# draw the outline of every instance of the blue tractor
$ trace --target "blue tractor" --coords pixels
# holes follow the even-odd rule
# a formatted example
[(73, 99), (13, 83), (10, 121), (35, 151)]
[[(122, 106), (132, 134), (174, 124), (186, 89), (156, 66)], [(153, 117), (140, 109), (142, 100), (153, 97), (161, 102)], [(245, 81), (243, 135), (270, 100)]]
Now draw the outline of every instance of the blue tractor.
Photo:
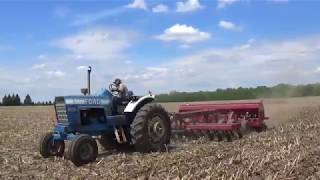
[[(170, 141), (170, 119), (168, 113), (161, 105), (154, 102), (154, 96), (150, 94), (145, 96), (135, 96), (130, 92), (128, 97), (115, 104), (115, 92), (111, 90), (103, 90), (99, 95), (90, 95), (90, 77), (91, 67), (88, 68), (88, 87), (80, 91), (85, 95), (66, 96), (56, 97), (55, 100), (56, 123), (53, 131), (42, 135), (40, 142), (40, 154), (45, 158), (53, 156), (64, 156), (72, 161), (77, 166), (79, 166), (96, 160), (98, 153), (98, 148), (97, 141), (104, 149), (121, 148), (132, 146), (139, 152), (151, 152), (165, 150)], [(65, 152), (65, 141), (69, 141), (68, 145)]]

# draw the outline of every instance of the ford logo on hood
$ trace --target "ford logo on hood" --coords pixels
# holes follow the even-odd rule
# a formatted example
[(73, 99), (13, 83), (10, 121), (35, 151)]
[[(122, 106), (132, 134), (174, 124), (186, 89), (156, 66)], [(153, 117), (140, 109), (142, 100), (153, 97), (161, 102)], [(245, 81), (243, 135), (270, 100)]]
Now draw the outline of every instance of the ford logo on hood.
[(71, 104), (88, 105), (106, 105), (110, 103), (109, 99), (100, 98), (96, 97), (89, 98), (85, 97), (86, 98), (80, 97), (69, 97), (71, 98), (66, 98), (65, 101), (66, 104)]

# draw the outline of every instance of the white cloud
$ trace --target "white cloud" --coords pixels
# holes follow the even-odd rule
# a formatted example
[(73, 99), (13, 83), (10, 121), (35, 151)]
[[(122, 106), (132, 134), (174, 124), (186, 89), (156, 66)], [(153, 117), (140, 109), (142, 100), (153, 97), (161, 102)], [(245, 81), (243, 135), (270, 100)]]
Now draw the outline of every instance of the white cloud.
[[(90, 65), (93, 67), (92, 78), (92, 92), (105, 88), (117, 77), (121, 78), (135, 94), (142, 95), (146, 93), (150, 90), (155, 93), (159, 93), (168, 92), (172, 90), (184, 91), (211, 90), (218, 88), (235, 87), (239, 86), (248, 87), (260, 85), (273, 85), (279, 83), (290, 83), (294, 84), (319, 82), (320, 74), (316, 69), (320, 70), (320, 65), (319, 61), (320, 53), (320, 34), (310, 37), (303, 37), (296, 39), (265, 41), (250, 39), (246, 43), (227, 47), (203, 49), (199, 51), (184, 51), (185, 55), (177, 58), (172, 58), (161, 61), (166, 63), (158, 63), (154, 62), (152, 66), (142, 67), (130, 57), (119, 58), (115, 61), (104, 60), (98, 61), (94, 61), (86, 59), (86, 55), (81, 59), (77, 59), (74, 54), (47, 55), (46, 59), (40, 62), (46, 64), (45, 69), (39, 70), (28, 68), (24, 65), (7, 66), (3, 65), (0, 68), (0, 96), (14, 92), (24, 97), (29, 92), (34, 100), (53, 100), (53, 96), (60, 96), (76, 94), (80, 94), (79, 88), (86, 86), (86, 72), (77, 70), (78, 66)], [(132, 64), (127, 64), (128, 59), (132, 60)], [(123, 50), (120, 54), (125, 54)], [(34, 65), (30, 63), (30, 68)], [(109, 35), (104, 37), (108, 39)], [(78, 34), (69, 36), (77, 36)]]
[(182, 24), (176, 24), (171, 27), (166, 29), (163, 33), (163, 34), (156, 36), (157, 39), (164, 41), (176, 41), (184, 43), (192, 43), (206, 40), (210, 38), (211, 37), (210, 33), (204, 32), (199, 31), (198, 29), (191, 26), (186, 25)]
[(40, 54), (37, 58), (41, 60), (46, 59), (46, 55)]
[(84, 70), (88, 69), (88, 66), (79, 66), (78, 65), (77, 70)]
[(38, 69), (42, 69), (46, 67), (46, 64), (44, 63), (40, 63), (42, 64), (34, 64), (32, 67), (32, 69), (36, 69), (34, 70)]
[(200, 4), (199, 0), (187, 0), (184, 2), (181, 1), (177, 2), (177, 7), (176, 11), (179, 12), (189, 12), (199, 10), (203, 8), (205, 8)]
[(130, 60), (127, 60), (126, 59), (125, 64), (131, 64), (134, 63)]
[(75, 58), (81, 60), (79, 59), (83, 59), (83, 56), (81, 55), (76, 55)]
[(59, 18), (64, 18), (71, 14), (71, 10), (67, 7), (63, 6), (64, 7), (57, 7), (55, 8), (53, 13), (54, 15), (55, 16)]
[(48, 71), (47, 74), (48, 74), (50, 78), (61, 78), (65, 76), (65, 73), (59, 70), (54, 70), (56, 71)]
[(158, 5), (153, 8), (152, 7), (152, 12), (157, 13), (164, 13), (169, 11), (169, 10), (168, 6), (167, 6), (163, 4), (158, 4)]
[[(73, 95), (81, 94), (80, 93), (79, 89), (86, 86), (86, 80), (87, 76), (86, 72), (87, 66), (83, 65), (91, 65), (93, 69), (92, 74), (92, 93), (102, 88), (107, 88), (107, 85), (113, 81), (116, 76), (121, 78), (125, 77), (119, 74), (124, 73), (132, 73), (131, 69), (137, 67), (133, 64), (129, 65), (125, 64), (125, 60), (118, 59), (115, 61), (98, 61), (78, 60), (73, 56), (66, 54), (59, 55), (48, 55), (48, 59), (44, 60), (46, 65), (44, 69), (36, 69), (28, 68), (24, 65), (19, 65), (4, 67), (6, 66), (0, 66), (0, 97), (5, 94), (12, 93), (19, 93), (19, 95), (24, 96), (28, 93), (36, 100), (53, 100), (54, 96)], [(129, 88), (135, 90), (138, 94), (139, 85), (134, 84), (130, 84)]]
[(132, 3), (127, 5), (128, 8), (132, 8), (139, 9), (147, 10), (148, 9), (147, 6), (146, 2), (143, 0), (133, 0), (133, 1)]
[(237, 31), (241, 31), (243, 28), (239, 26), (238, 26), (233, 23), (229, 21), (222, 20), (218, 22), (220, 23), (218, 24), (219, 26), (220, 27), (227, 30)]
[(145, 72), (131, 76), (130, 74), (130, 76), (126, 76), (125, 79), (128, 80), (132, 79), (145, 80), (151, 80), (155, 78), (156, 77), (161, 77), (165, 76), (168, 71), (168, 69), (167, 68), (157, 67), (147, 67), (145, 71)]
[(235, 3), (241, 1), (239, 0), (218, 0), (218, 2), (217, 9), (221, 9), (226, 7), (227, 6)]
[(238, 86), (249, 87), (261, 85), (274, 85), (280, 83), (289, 83), (293, 84), (319, 82), (319, 67), (315, 72), (315, 68), (320, 66), (318, 59), (320, 56), (320, 49), (317, 48), (320, 42), (320, 35), (318, 36), (301, 38), (292, 40), (278, 41), (258, 41), (250, 38), (246, 44), (232, 47), (220, 48), (213, 48), (196, 52), (177, 59), (170, 59), (170, 63), (159, 65), (158, 67), (146, 68), (135, 73), (127, 75), (129, 82), (142, 83), (142, 87), (160, 92), (168, 92), (172, 90), (184, 91), (205, 90), (213, 90), (217, 88), (237, 87)]
[(30, 78), (24, 78), (23, 77), (22, 82), (27, 84), (31, 82), (33, 80)]
[(78, 26), (91, 24), (97, 21), (107, 18), (116, 16), (127, 12), (127, 8), (123, 7), (117, 7), (119, 8), (110, 9), (106, 9), (101, 11), (84, 14), (80, 14), (76, 15), (75, 16), (74, 20), (69, 24), (72, 26)]
[(239, 46), (236, 46), (232, 49), (243, 50), (250, 49), (252, 46), (256, 41), (256, 40), (252, 38), (253, 39), (249, 39), (247, 43), (244, 44)]
[(191, 48), (190, 44), (181, 44), (179, 47), (183, 49), (187, 49)]
[[(105, 28), (95, 28), (72, 34), (61, 39), (55, 40), (53, 44), (62, 49), (64, 53), (46, 55), (46, 59), (41, 59), (40, 63), (30, 64), (30, 68), (25, 68), (27, 65), (3, 66), (0, 67), (0, 96), (13, 92), (18, 93), (24, 96), (28, 93), (36, 100), (53, 100), (53, 96), (73, 95), (80, 94), (79, 88), (86, 86), (86, 72), (87, 66), (83, 65), (89, 65), (93, 67), (92, 76), (92, 91), (94, 92), (102, 88), (107, 88), (107, 85), (113, 81), (115, 77), (125, 77), (120, 73), (131, 73), (137, 68), (134, 63), (134, 59), (129, 63), (133, 63), (129, 65), (125, 61), (129, 59), (124, 52), (133, 39), (132, 38), (137, 34), (119, 29)], [(139, 85), (134, 84), (130, 84), (130, 88), (139, 89)]]
[(71, 51), (77, 59), (102, 60), (109, 60), (113, 58), (116, 58), (120, 56), (122, 51), (129, 47), (135, 35), (133, 33), (124, 31), (119, 29), (97, 28), (89, 30), (57, 40), (54, 44), (57, 46)]
[(158, 73), (163, 73), (168, 72), (168, 69), (163, 67), (147, 67), (146, 69), (151, 72)]

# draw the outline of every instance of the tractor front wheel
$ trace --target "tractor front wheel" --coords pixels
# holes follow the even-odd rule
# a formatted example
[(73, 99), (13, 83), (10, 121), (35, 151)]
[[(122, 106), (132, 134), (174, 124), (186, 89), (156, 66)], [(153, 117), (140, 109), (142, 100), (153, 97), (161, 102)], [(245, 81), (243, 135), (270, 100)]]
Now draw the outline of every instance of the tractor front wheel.
[(47, 133), (41, 136), (39, 146), (40, 144), (40, 154), (45, 158), (47, 158), (51, 156), (57, 156), (62, 157), (64, 153), (65, 147), (64, 141), (63, 140), (59, 141), (54, 141), (53, 134), (52, 132), (48, 133)]
[(137, 151), (142, 152), (149, 152), (160, 151), (165, 149), (167, 144), (169, 144), (170, 140), (170, 131), (171, 133), (170, 124), (170, 119), (168, 114), (166, 110), (159, 104), (154, 103), (150, 103), (145, 105), (137, 112), (135, 117), (131, 125), (131, 129), (130, 131), (133, 145)]
[(79, 135), (71, 142), (68, 154), (69, 157), (68, 158), (77, 166), (81, 166), (81, 165), (89, 163), (95, 161), (97, 157), (98, 153), (98, 147), (96, 142), (91, 136), (87, 135)]

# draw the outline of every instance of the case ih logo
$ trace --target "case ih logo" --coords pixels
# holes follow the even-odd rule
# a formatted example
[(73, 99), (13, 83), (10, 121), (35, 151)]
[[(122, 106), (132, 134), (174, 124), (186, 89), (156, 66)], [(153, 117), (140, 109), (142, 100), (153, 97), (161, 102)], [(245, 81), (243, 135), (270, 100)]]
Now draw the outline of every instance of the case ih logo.
[(104, 99), (88, 98), (75, 98), (71, 99), (66, 99), (66, 104), (81, 104), (96, 105), (104, 105), (109, 103), (109, 101)]

